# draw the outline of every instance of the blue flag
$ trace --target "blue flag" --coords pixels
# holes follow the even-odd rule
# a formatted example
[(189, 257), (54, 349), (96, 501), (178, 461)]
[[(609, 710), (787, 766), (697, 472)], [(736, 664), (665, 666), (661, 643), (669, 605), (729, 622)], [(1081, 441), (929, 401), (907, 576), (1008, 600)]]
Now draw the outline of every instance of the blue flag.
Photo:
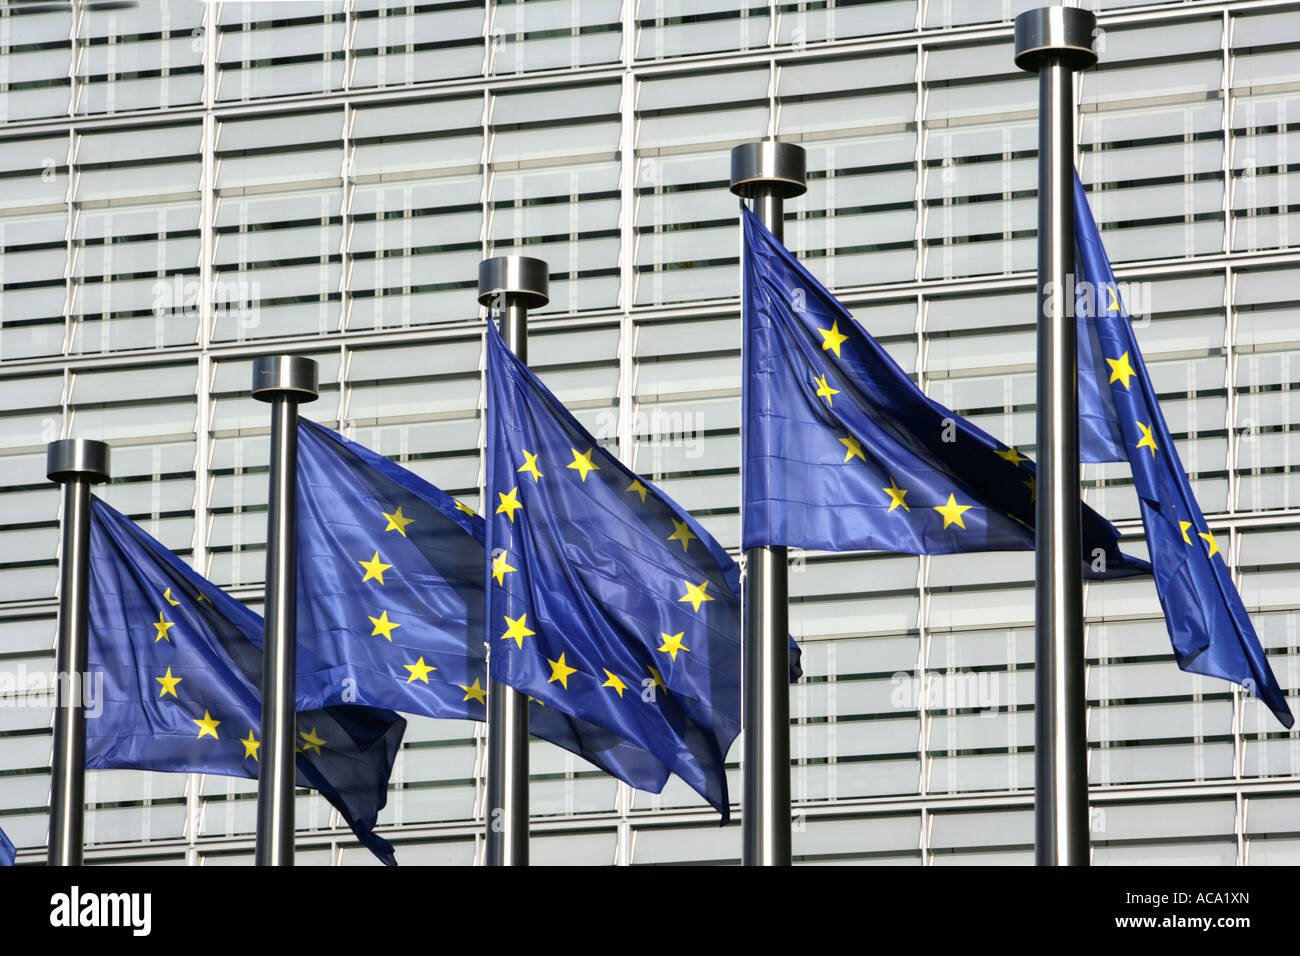
[[(487, 688), (484, 634), (485, 521), (469, 508), (399, 465), (316, 424), (300, 422), (299, 501), (299, 700), (305, 706), (360, 703), (437, 716), (484, 720)], [(556, 710), (537, 706), (530, 716), (530, 733), (582, 756), (621, 779), (643, 779), (642, 764), (659, 761), (615, 734)]]
[(299, 425), (298, 510), (298, 570), (299, 696), (306, 706), (359, 703), (440, 718), (485, 719), (486, 664), (483, 637), (483, 519), (436, 487), (380, 455), (317, 424), (305, 421)]
[(1129, 461), (1133, 476), (1156, 583), (1178, 665), (1182, 670), (1237, 682), (1261, 699), (1284, 726), (1291, 728), (1294, 719), (1269, 665), (1219, 547), (1195, 499), (1161, 411), (1083, 189), (1076, 175), (1075, 200), (1081, 420), (1091, 423), (1081, 434), (1081, 457), (1088, 461)]
[(15, 864), (16, 856), (16, 848), (4, 832), (0, 829), (0, 866), (11, 866)]
[[(92, 503), (90, 553), (89, 672), (104, 675), (103, 713), (87, 722), (87, 768), (209, 773), (257, 778), (259, 756), (262, 619), (196, 573), (130, 521), (97, 498)], [(392, 846), (372, 831), (386, 800), (389, 777), (406, 723), (394, 713), (360, 707), (339, 707), (298, 713), (298, 785), (317, 789), (340, 812), (360, 841), (387, 864), (395, 864)]]
[[(1036, 470), (1032, 461), (928, 397), (831, 294), (771, 234), (752, 213), (744, 209), (744, 393), (743, 546), (777, 545), (834, 551), (881, 550), (920, 554), (1035, 549)], [(1121, 577), (1150, 571), (1145, 562), (1120, 553), (1115, 527), (1085, 505), (1082, 518), (1085, 576), (1097, 578)]]
[[(740, 611), (738, 567), (722, 547), (684, 509), (606, 452), (505, 344), (491, 322), (487, 332), (487, 500), (488, 636), (492, 676), (546, 706), (529, 708), (533, 719), (575, 718), (568, 747), (588, 756), (634, 787), (658, 793), (674, 772), (727, 819), (730, 809), (723, 761), (740, 728)], [(792, 673), (798, 674), (798, 648), (791, 651)]]

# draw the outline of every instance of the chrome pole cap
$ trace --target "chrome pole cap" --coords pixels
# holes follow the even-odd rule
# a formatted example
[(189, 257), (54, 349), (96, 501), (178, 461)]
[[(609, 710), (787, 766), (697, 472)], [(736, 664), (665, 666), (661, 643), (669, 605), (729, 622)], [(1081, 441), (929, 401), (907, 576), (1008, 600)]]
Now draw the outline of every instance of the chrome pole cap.
[(64, 483), (80, 478), (88, 479), (92, 483), (102, 483), (109, 479), (110, 447), (106, 442), (81, 438), (55, 440), (47, 446), (47, 476), (52, 482)]
[(258, 356), (253, 362), (252, 395), (256, 400), (270, 402), (289, 394), (303, 404), (318, 399), (318, 364), (315, 360), (301, 356), (287, 355)]
[(1051, 6), (1025, 11), (1015, 18), (1015, 61), (1017, 66), (1029, 72), (1037, 72), (1044, 61), (1051, 58), (1060, 58), (1069, 69), (1080, 70), (1093, 66), (1098, 58), (1092, 47), (1097, 23), (1095, 14), (1091, 11), (1076, 7)]
[(730, 188), (733, 193), (748, 199), (760, 192), (774, 191), (784, 198), (794, 198), (806, 192), (806, 150), (797, 144), (767, 139), (735, 146), (731, 152), (731, 167)]
[(494, 300), (499, 296), (530, 309), (543, 307), (549, 303), (549, 266), (544, 260), (520, 255), (502, 255), (482, 260), (479, 265), (478, 278), (478, 300), (481, 305), (492, 307), (497, 304)]

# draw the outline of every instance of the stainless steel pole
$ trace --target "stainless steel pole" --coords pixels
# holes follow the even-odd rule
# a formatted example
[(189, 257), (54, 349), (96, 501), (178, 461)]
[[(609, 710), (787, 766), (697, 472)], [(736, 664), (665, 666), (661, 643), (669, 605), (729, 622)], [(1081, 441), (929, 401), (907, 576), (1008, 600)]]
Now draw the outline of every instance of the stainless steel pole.
[(256, 860), (257, 866), (292, 866), (294, 862), (296, 762), (296, 528), (297, 429), (299, 405), (318, 398), (318, 366), (314, 360), (296, 356), (265, 356), (254, 359), (252, 397), (272, 405), (261, 720), (262, 743), (258, 785)]
[[(492, 866), (525, 866), (529, 864), (528, 729), (528, 697), (495, 680), (490, 680), (488, 698), (488, 759), (486, 829), (486, 864)], [(479, 302), (499, 318), (501, 331), (508, 347), (523, 361), (527, 363), (527, 320), (529, 308), (539, 308), (549, 303), (549, 271), (546, 261), (522, 256), (498, 256), (481, 261), (479, 268)]]
[(1077, 334), (1074, 304), (1074, 236), (1075, 72), (1096, 63), (1092, 45), (1096, 15), (1083, 9), (1057, 6), (1023, 12), (1015, 20), (1015, 61), (1022, 69), (1039, 74), (1038, 221), (1038, 283), (1037, 478), (1035, 581), (1036, 636), (1035, 687), (1036, 860), (1039, 865), (1089, 865), (1089, 847), (1085, 666), (1082, 595), (1080, 475), (1078, 425)]
[[(787, 549), (783, 547), (753, 547), (745, 551), (745, 572), (742, 584), (742, 724), (744, 737), (742, 760), (742, 859), (746, 866), (789, 866), (792, 860), (790, 792), (788, 609)], [(784, 240), (783, 218), (784, 200), (806, 192), (806, 152), (798, 145), (767, 140), (735, 146), (731, 154), (731, 192), (751, 200), (754, 212), (779, 242)]]
[(90, 485), (108, 480), (110, 455), (107, 443), (83, 439), (52, 441), (47, 448), (47, 478), (62, 485), (62, 527), (56, 671), (59, 692), (55, 704), (50, 823), (47, 863), (51, 866), (81, 866), (83, 853), (86, 720), (84, 708), (84, 683), (88, 678), (88, 636), (90, 505)]

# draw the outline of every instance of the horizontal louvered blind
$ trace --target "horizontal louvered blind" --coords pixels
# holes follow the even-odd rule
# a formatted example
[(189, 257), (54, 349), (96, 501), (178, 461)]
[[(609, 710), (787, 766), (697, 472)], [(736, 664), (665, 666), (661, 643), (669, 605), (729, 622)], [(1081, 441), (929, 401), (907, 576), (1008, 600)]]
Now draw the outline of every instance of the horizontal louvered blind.
[(624, 0), (636, 3), (636, 16), (639, 29), (636, 50), (639, 59), (658, 59), (707, 52), (756, 49), (767, 46), (770, 26), (770, 6), (753, 0)]
[(353, 72), (349, 85), (353, 88), (387, 87), (481, 75), (483, 66), (484, 4), (479, 0), (398, 5), (385, 0), (358, 0), (354, 5)]
[(550, 273), (550, 304), (539, 312), (566, 312), (614, 307), (618, 304), (620, 243), (620, 84), (608, 83), (575, 90), (540, 90), (496, 95), (492, 102), (489, 168), (489, 255), (520, 253), (546, 260)]
[(481, 95), (358, 109), (353, 115), (349, 216), (348, 327), (352, 329), (385, 328), (472, 318), (476, 313), (476, 266), (481, 257), (482, 207), (483, 99)]
[(201, 101), (203, 88), (203, 5), (160, 1), (153, 3), (88, 6), (79, 17), (76, 97), (74, 112), (94, 114), (191, 105)]
[(1221, 19), (1217, 16), (1154, 27), (1119, 27), (1107, 31), (1104, 61), (1084, 76), (1080, 177), (1090, 192), (1090, 202), (1112, 261), (1214, 253), (1223, 249), (1223, 167)]
[(923, 74), (926, 104), (923, 126), (923, 159), (925, 170), (923, 193), (925, 278), (943, 278), (1012, 272), (1031, 268), (1034, 254), (1037, 96), (1035, 79), (1014, 67), (1003, 44), (940, 47), (927, 52)]
[[(778, 134), (781, 139), (799, 142), (807, 149), (808, 193), (800, 202), (805, 215), (787, 226), (786, 241), (830, 288), (913, 280), (917, 264), (915, 191), (917, 179), (916, 54), (911, 51), (885, 56), (790, 64), (780, 69), (778, 88)], [(856, 88), (863, 74), (873, 77), (870, 87)]]
[(72, 9), (41, 5), (23, 9), (19, 4), (6, 5), (0, 20), (0, 122), (16, 122), (43, 117), (66, 116), (70, 111), (72, 46)]
[(214, 340), (221, 341), (337, 330), (341, 322), (343, 111), (332, 111), (226, 122), (219, 126), (217, 144), (214, 269)]
[(344, 14), (338, 5), (291, 2), (283, 0), (260, 0), (256, 2), (229, 2), (220, 4), (217, 99), (222, 101), (241, 100), (330, 91), (343, 86), (346, 42)]
[(636, 304), (658, 304), (738, 295), (737, 199), (729, 192), (729, 150), (767, 129), (769, 70), (749, 68), (730, 72), (666, 77), (643, 81), (639, 87), (636, 192)]
[(491, 25), (490, 35), (491, 71), (497, 74), (518, 73), (615, 62), (620, 58), (622, 38), (620, 17), (622, 0), (493, 0), (490, 5)]

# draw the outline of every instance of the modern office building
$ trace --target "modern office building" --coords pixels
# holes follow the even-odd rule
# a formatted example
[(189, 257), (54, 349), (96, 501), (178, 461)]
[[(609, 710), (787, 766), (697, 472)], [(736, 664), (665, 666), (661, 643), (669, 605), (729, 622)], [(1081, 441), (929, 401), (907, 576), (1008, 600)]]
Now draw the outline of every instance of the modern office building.
[[(218, 584), (258, 606), (264, 569), (269, 412), (248, 395), (254, 356), (294, 351), (321, 363), (321, 399), (303, 410), (475, 504), (482, 476), (482, 317), (475, 295), (479, 259), (516, 250), (550, 262), (552, 303), (534, 314), (529, 358), (541, 377), (609, 447), (691, 509), (728, 548), (739, 545), (739, 234), (727, 154), (738, 143), (772, 135), (808, 149), (808, 194), (787, 204), (786, 241), (929, 393), (1029, 455), (1034, 444), (1036, 80), (1012, 64), (1012, 17), (1042, 0), (536, 0), (49, 3), (0, 6), (0, 824), (28, 862), (44, 859), (51, 746), (50, 695), (30, 689), (53, 669), (59, 496), (44, 476), (45, 443), (69, 435), (111, 442), (114, 482), (101, 493)], [(1079, 162), (1182, 459), (1294, 710), (1300, 686), (1300, 2), (1087, 0), (1100, 16), (1100, 64), (1080, 80)], [(797, 862), (950, 864), (1032, 862), (1033, 710), (1032, 555), (1004, 553), (923, 558), (893, 554), (793, 555), (791, 619), (807, 671), (791, 694)], [(1094, 862), (1300, 863), (1300, 739), (1232, 685), (1179, 672), (1150, 579), (1086, 585)], [(567, 753), (535, 741), (532, 756), (533, 861), (632, 864), (738, 861), (741, 836), (677, 781), (659, 795), (634, 792)], [(252, 862), (255, 782), (223, 777), (119, 771), (88, 774), (87, 860), (215, 865)], [(484, 734), (482, 725), (412, 718), (382, 821), (402, 863), (470, 864), (483, 858)], [(374, 863), (319, 796), (299, 797), (300, 863)], [(1086, 466), (1087, 498), (1144, 550), (1128, 466)]]

